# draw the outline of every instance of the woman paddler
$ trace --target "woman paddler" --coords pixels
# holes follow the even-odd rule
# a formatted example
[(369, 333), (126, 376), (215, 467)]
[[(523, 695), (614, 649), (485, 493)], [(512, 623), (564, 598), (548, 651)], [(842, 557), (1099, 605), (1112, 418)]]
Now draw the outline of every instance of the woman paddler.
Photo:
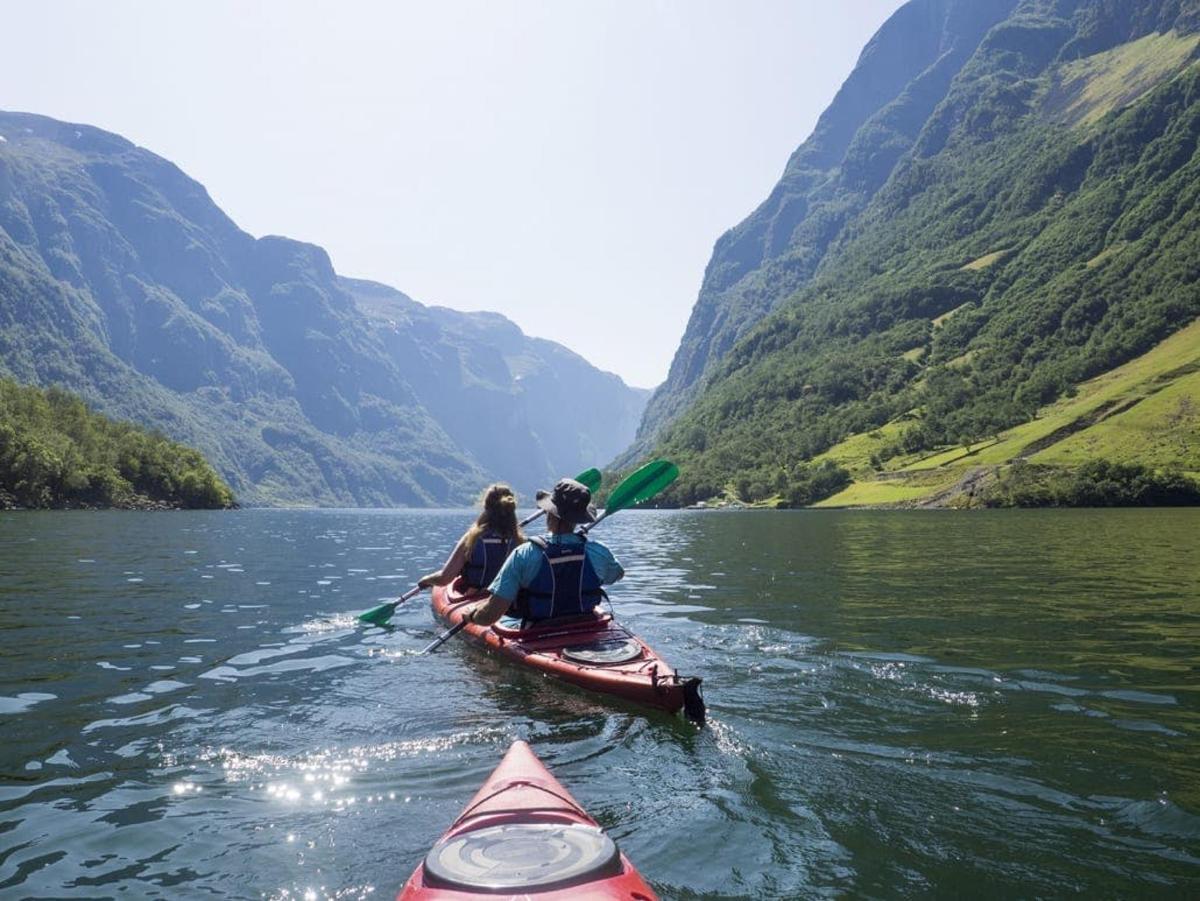
[(461, 574), (469, 587), (482, 590), (493, 581), (511, 551), (525, 540), (517, 519), (517, 500), (511, 488), (503, 484), (493, 484), (486, 489), (481, 498), (481, 510), (475, 522), (460, 539), (442, 568), (421, 578), (418, 584), (422, 588), (449, 584)]

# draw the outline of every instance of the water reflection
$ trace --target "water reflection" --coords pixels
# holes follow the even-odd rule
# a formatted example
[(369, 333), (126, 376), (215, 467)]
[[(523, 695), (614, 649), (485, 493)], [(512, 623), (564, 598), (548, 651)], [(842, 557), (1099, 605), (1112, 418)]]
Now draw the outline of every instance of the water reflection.
[(793, 897), (943, 893), (1054, 894), (1067, 890), (1127, 895), (1200, 889), (1200, 785), (1196, 647), (1200, 638), (1200, 519), (1194, 511), (1020, 512), (991, 515), (626, 513), (602, 527), (629, 575), (612, 593), (616, 614), (684, 672), (703, 673), (712, 720), (705, 729), (548, 682), (457, 644), (426, 658), (415, 654), (436, 630), (424, 598), (399, 607), (391, 629), (360, 629), (353, 614), (394, 596), (441, 561), (470, 515), (466, 512), (244, 511), (234, 514), (0, 514), (0, 894), (90, 897), (115, 893), (289, 898), (362, 897), (393, 891), (490, 771), (511, 739), (525, 737), (667, 897)]

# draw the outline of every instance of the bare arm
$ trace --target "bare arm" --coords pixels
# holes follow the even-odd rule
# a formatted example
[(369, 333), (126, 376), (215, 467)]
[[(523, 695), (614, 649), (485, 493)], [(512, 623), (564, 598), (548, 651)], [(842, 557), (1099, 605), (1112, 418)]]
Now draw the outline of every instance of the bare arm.
[(470, 606), (466, 611), (466, 615), (471, 622), (486, 626), (490, 625), (498, 621), (509, 608), (511, 601), (493, 594), (486, 600)]
[(460, 575), (466, 565), (466, 534), (458, 542), (442, 568), (423, 577), (419, 580), (418, 585), (423, 588), (438, 585), (447, 585)]

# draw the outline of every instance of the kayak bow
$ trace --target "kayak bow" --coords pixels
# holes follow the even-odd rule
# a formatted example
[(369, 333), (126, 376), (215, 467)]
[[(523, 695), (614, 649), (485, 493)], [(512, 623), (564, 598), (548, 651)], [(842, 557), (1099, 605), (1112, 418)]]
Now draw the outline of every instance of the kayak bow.
[(540, 762), (525, 742), (517, 740), (460, 816), (428, 853), (399, 894), (396, 901), (460, 901), (482, 897), (535, 898), (539, 901), (567, 901), (573, 899), (656, 901), (657, 896), (611, 839)]

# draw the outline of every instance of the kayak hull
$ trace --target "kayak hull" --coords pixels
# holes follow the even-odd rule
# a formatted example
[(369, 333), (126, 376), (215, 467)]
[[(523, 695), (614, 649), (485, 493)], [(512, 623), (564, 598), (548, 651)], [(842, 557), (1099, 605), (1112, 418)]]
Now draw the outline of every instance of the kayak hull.
[[(544, 674), (594, 692), (615, 696), (641, 705), (674, 713), (686, 709), (692, 719), (703, 720), (703, 705), (699, 695), (700, 679), (680, 677), (649, 645), (617, 623), (610, 614), (597, 612), (585, 616), (540, 625), (519, 631), (505, 628), (499, 624), (484, 626), (468, 623), (460, 633), (468, 642)], [(487, 593), (464, 591), (459, 582), (434, 588), (432, 603), (435, 616), (450, 627), (460, 624), (465, 606), (489, 598)], [(628, 661), (609, 663), (590, 663), (571, 658), (572, 652), (582, 646), (606, 646), (627, 647), (637, 655)]]
[[(535, 824), (549, 827), (584, 827), (598, 831), (600, 827), (541, 763), (524, 741), (516, 741), (496, 769), (431, 852), (457, 842), (470, 842), (472, 834), (508, 827), (529, 827)], [(658, 898), (623, 853), (618, 852), (607, 873), (558, 888), (540, 889), (515, 886), (500, 890), (494, 888), (475, 890), (443, 884), (429, 872), (429, 857), (418, 866), (397, 897), (399, 901), (462, 901), (484, 897), (530, 898), (539, 901), (567, 901), (571, 899), (622, 899), (626, 901), (653, 901)]]

